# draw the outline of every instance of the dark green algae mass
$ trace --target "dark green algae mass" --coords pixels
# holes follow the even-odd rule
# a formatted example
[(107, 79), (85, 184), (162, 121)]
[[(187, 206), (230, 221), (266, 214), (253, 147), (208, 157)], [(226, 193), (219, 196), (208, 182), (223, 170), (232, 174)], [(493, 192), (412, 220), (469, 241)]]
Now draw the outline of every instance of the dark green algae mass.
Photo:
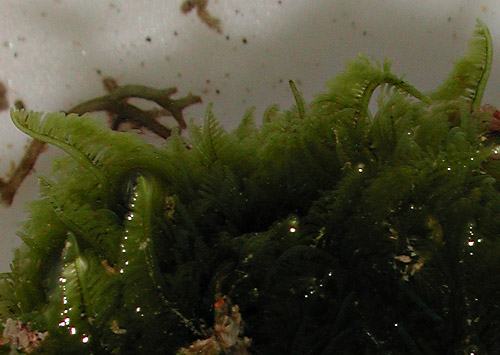
[[(220, 348), (203, 353), (266, 354), (414, 354), (496, 353), (500, 347), (500, 172), (497, 110), (481, 103), (492, 60), (491, 38), (485, 25), (479, 21), (467, 52), (436, 91), (425, 94), (390, 72), (388, 61), (376, 66), (363, 56), (347, 64), (346, 69), (329, 82), (327, 90), (307, 105), (292, 83), (296, 106), (286, 112), (270, 106), (258, 127), (250, 110), (234, 132), (225, 132), (209, 108), (201, 126), (191, 125), (189, 139), (174, 133), (161, 148), (148, 144), (135, 134), (111, 131), (88, 115), (46, 114), (12, 110), (11, 117), (18, 128), (32, 137), (61, 148), (68, 156), (55, 161), (52, 176), (40, 178), (41, 198), (29, 205), (30, 216), (19, 233), (24, 243), (15, 254), (11, 272), (2, 275), (0, 286), (0, 317), (5, 328), (15, 320), (14, 329), (43, 339), (32, 341), (33, 353), (84, 354), (174, 354), (199, 339), (211, 339)], [(232, 327), (226, 335), (214, 324), (214, 302), (225, 295), (239, 308), (242, 324), (224, 323)], [(31, 350), (5, 330), (2, 352)], [(367, 107), (377, 86), (382, 88), (377, 111), (372, 114)], [(244, 336), (252, 340), (249, 348), (237, 345)]]

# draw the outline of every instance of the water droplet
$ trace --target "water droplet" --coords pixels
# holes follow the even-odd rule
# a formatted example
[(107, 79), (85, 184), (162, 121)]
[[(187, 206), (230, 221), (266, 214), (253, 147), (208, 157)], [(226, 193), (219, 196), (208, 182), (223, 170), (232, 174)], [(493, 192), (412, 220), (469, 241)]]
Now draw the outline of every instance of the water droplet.
[(70, 320), (67, 316), (64, 320), (65, 325), (69, 325)]
[(473, 239), (469, 239), (468, 242), (468, 246), (470, 247), (474, 246), (474, 242), (475, 243)]
[(358, 169), (356, 170), (360, 173), (362, 173), (364, 171), (365, 165), (364, 163), (359, 163), (356, 168)]
[(451, 167), (449, 165), (447, 168), (448, 171), (451, 171)]
[(70, 329), (70, 333), (73, 335), (77, 334), (76, 333), (76, 328), (75, 327), (71, 327)]
[(138, 307), (136, 307), (136, 311), (137, 313), (141, 311), (141, 309), (138, 305)]
[(82, 343), (87, 343), (89, 341), (89, 337), (85, 335), (82, 337)]
[(134, 216), (133, 212), (131, 212), (127, 215), (126, 219), (127, 217), (127, 220), (130, 220), (128, 221), (132, 220), (133, 216)]
[(291, 233), (295, 233), (299, 224), (299, 218), (297, 215), (293, 214), (292, 214), (287, 217), (287, 221), (289, 226), (289, 232)]
[(394, 323), (394, 326), (397, 327), (398, 327), (398, 323)]

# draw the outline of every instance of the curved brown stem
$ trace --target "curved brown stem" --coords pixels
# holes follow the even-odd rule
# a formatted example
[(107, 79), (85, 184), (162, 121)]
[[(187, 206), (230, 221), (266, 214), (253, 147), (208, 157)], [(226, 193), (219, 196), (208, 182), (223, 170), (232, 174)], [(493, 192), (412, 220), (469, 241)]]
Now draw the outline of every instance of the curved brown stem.
[[(115, 130), (119, 129), (120, 125), (126, 122), (130, 123), (136, 128), (144, 127), (165, 140), (171, 135), (171, 129), (156, 121), (159, 117), (172, 116), (177, 122), (180, 132), (187, 127), (183, 115), (183, 110), (190, 105), (201, 102), (201, 98), (190, 93), (186, 96), (179, 99), (173, 99), (169, 97), (177, 92), (176, 88), (157, 89), (140, 85), (131, 85), (119, 86), (114, 79), (105, 78), (102, 83), (109, 94), (80, 103), (66, 112), (69, 113), (83, 114), (88, 112), (105, 111), (111, 116), (111, 128)], [(0, 198), (8, 205), (12, 204), (15, 194), (24, 180), (31, 172), (40, 154), (45, 150), (46, 146), (44, 142), (32, 140), (23, 157), (8, 180), (0, 179)], [(162, 109), (143, 110), (127, 102), (132, 98), (140, 98), (155, 102)], [(14, 104), (17, 109), (25, 108), (20, 100)]]

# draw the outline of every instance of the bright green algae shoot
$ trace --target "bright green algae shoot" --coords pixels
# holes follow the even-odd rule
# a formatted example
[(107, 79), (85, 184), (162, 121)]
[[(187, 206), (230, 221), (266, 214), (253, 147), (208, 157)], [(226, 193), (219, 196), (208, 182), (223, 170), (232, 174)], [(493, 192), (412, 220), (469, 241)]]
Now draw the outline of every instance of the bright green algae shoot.
[[(492, 62), (491, 38), (485, 25), (479, 21), (465, 57), (458, 61), (446, 81), (433, 92), (425, 94), (390, 72), (389, 64), (375, 65), (363, 57), (348, 63), (346, 69), (329, 82), (327, 91), (307, 105), (291, 83), (297, 106), (286, 112), (271, 106), (258, 127), (250, 110), (235, 131), (226, 133), (208, 107), (202, 126), (191, 125), (189, 139), (174, 133), (161, 148), (148, 144), (135, 134), (111, 131), (88, 115), (43, 114), (12, 110), (11, 115), (16, 127), (33, 137), (61, 148), (68, 156), (55, 162), (52, 176), (40, 178), (41, 198), (29, 204), (30, 215), (19, 234), (25, 244), (15, 254), (11, 272), (2, 276), (0, 287), (0, 317), (5, 328), (2, 350), (51, 354), (174, 354), (199, 339), (211, 338), (220, 348), (203, 353), (308, 354), (496, 353), (500, 347), (500, 152), (497, 110), (481, 103)], [(243, 322), (227, 337), (214, 325), (214, 302), (226, 294), (239, 309)], [(372, 115), (367, 108), (376, 87), (382, 87), (377, 112)], [(28, 345), (16, 337), (16, 331), (34, 337)], [(244, 336), (251, 340), (251, 345), (241, 345)]]

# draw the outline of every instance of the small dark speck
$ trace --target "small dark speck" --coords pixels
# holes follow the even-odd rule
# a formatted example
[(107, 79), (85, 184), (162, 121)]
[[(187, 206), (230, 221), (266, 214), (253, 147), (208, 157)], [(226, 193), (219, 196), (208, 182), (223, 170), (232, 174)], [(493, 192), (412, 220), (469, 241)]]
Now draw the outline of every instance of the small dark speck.
[(220, 94), (220, 90), (218, 89), (216, 89), (216, 94)]
[(210, 82), (210, 79), (206, 79), (206, 84), (210, 84), (211, 80)]
[(16, 52), (14, 52), (14, 58), (17, 58), (18, 57), (18, 53)]
[(227, 39), (225, 40), (229, 40), (230, 38), (231, 37), (227, 35), (225, 38)]
[(363, 36), (366, 36), (367, 35), (367, 31), (363, 31)]
[(153, 39), (149, 36), (148, 36), (144, 39), (148, 42), (151, 42), (152, 40)]
[(451, 22), (452, 18), (450, 17), (448, 17), (447, 20), (449, 22)]
[(279, 79), (279, 83), (283, 83), (283, 79)]
[(174, 31), (174, 36), (177, 36), (178, 34), (178, 32), (176, 31)]
[(278, 3), (279, 4), (281, 5), (283, 3), (281, 2), (283, 1), (279, 0)]
[(243, 38), (242, 40), (243, 44), (247, 44), (247, 42), (248, 42), (246, 38)]
[(239, 10), (237, 8), (235, 11), (236, 14), (239, 14)]
[(99, 75), (103, 74), (101, 73), (103, 72), (99, 69), (96, 69), (96, 73)]

